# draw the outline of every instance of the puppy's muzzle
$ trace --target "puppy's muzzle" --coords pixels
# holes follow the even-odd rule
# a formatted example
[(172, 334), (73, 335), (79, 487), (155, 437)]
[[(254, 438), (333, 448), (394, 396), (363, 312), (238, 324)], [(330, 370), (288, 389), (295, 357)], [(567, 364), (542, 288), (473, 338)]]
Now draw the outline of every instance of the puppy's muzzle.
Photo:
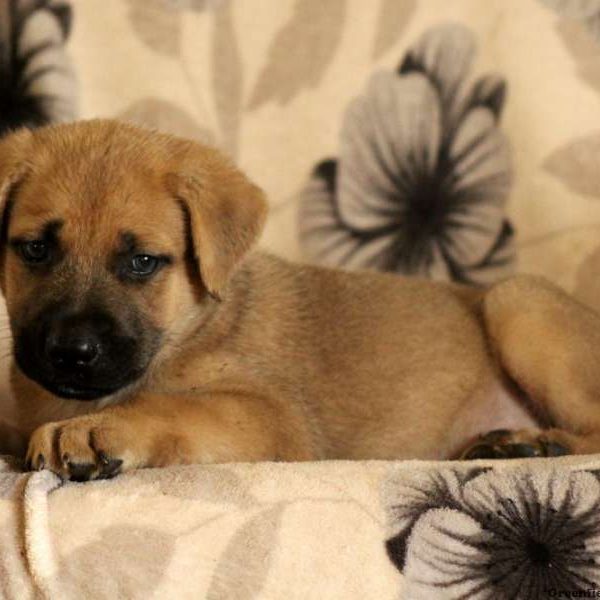
[(95, 400), (112, 394), (139, 378), (144, 372), (153, 353), (153, 345), (144, 342), (143, 327), (139, 333), (131, 328), (131, 319), (118, 318), (106, 309), (86, 309), (82, 311), (72, 311), (65, 307), (51, 305), (21, 328), (15, 339), (15, 359), (23, 373), (57, 396), (68, 399), (85, 400)]

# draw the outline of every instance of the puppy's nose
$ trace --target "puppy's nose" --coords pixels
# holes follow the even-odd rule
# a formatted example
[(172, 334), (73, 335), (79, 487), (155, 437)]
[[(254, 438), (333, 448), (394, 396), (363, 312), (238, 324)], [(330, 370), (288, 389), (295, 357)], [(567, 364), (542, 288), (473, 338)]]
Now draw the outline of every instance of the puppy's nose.
[(97, 339), (92, 335), (87, 335), (62, 337), (50, 336), (47, 341), (46, 351), (49, 359), (53, 366), (58, 369), (68, 371), (76, 370), (90, 366), (95, 362), (99, 355), (100, 345)]

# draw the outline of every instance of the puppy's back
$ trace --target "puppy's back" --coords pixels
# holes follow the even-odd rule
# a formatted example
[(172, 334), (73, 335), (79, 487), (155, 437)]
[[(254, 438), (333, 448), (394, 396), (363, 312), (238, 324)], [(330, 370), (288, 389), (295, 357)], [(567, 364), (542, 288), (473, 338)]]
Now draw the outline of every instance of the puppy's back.
[[(470, 394), (474, 393), (491, 368), (484, 335), (476, 308), (481, 293), (465, 287), (372, 272), (350, 272), (305, 265), (295, 265), (258, 252), (247, 261), (245, 281), (252, 288), (247, 309), (258, 353), (265, 352), (265, 371), (284, 385), (286, 393), (296, 391), (309, 406), (315, 418), (329, 434), (327, 455), (353, 457), (353, 448), (370, 451), (372, 457), (378, 457), (377, 440), (389, 418), (406, 418), (428, 430), (428, 444), (436, 427), (440, 409), (452, 411)], [(335, 432), (356, 431), (355, 439), (348, 439)], [(412, 449), (420, 442), (412, 431)], [(380, 439), (382, 449), (389, 447)]]

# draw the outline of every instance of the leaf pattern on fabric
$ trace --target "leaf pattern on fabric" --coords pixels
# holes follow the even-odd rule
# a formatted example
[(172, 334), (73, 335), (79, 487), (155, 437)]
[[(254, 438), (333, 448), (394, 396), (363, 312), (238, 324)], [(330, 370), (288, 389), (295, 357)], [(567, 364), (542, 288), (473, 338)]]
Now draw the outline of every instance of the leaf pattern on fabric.
[(215, 29), (212, 44), (212, 79), (217, 117), (221, 132), (221, 147), (234, 157), (237, 157), (239, 146), (239, 136), (242, 118), (242, 101), (244, 76), (242, 60), (233, 20), (232, 7), (228, 4), (215, 13)]
[(506, 217), (505, 209), (511, 178), (511, 169), (508, 143), (498, 126), (506, 96), (506, 83), (497, 75), (485, 75), (469, 86), (465, 80), (474, 57), (474, 40), (470, 31), (461, 25), (447, 24), (428, 30), (406, 53), (397, 72), (378, 72), (371, 77), (365, 93), (350, 103), (342, 122), (339, 159), (319, 164), (301, 196), (300, 223), (300, 241), (308, 257), (323, 264), (353, 268), (367, 268), (486, 285), (510, 274), (514, 270), (515, 254), (513, 230)]
[[(497, 598), (543, 598), (549, 589), (578, 591), (596, 588), (600, 583), (600, 483), (596, 473), (583, 471), (566, 472), (552, 469), (540, 470), (524, 466), (509, 472), (486, 470), (467, 478), (453, 470), (430, 475), (429, 486), (423, 473), (414, 476), (405, 472), (387, 482), (386, 502), (390, 527), (399, 531), (386, 542), (390, 558), (405, 575), (405, 594), (411, 598), (466, 598), (478, 600), (493, 600)], [(406, 535), (407, 514), (411, 523), (410, 534)], [(398, 535), (405, 541), (402, 545), (395, 542)]]
[[(250, 490), (249, 486), (237, 475), (235, 471), (225, 466), (210, 465), (203, 467), (181, 467), (163, 471), (158, 485), (162, 494), (192, 500), (199, 500), (205, 502), (213, 502), (217, 504), (233, 504), (246, 508), (256, 505), (257, 502)], [(186, 485), (186, 474), (193, 470), (197, 471), (202, 468), (202, 486), (195, 485), (191, 486)], [(139, 480), (154, 486), (157, 480), (155, 472), (149, 469), (148, 471), (139, 471), (136, 475)]]
[(277, 544), (276, 540), (283, 512), (285, 508), (285, 503), (280, 503), (260, 512), (246, 521), (234, 535), (223, 552), (216, 567), (206, 596), (207, 600), (221, 600), (225, 597), (229, 600), (251, 600), (259, 597), (270, 568), (271, 557)]
[(173, 10), (166, 10), (165, 0), (126, 0), (129, 7), (128, 16), (132, 30), (145, 45), (154, 51), (172, 58), (179, 56), (181, 40), (181, 23), (179, 13)]
[(540, 0), (546, 5), (569, 17), (581, 19), (591, 17), (600, 12), (600, 0)]
[[(57, 588), (66, 591), (70, 588), (72, 595), (66, 597), (81, 597), (82, 591), (88, 589), (88, 581), (104, 579), (103, 588), (105, 598), (150, 598), (167, 571), (175, 550), (176, 536), (161, 532), (158, 528), (149, 528), (120, 524), (103, 529), (97, 539), (85, 545), (79, 546), (61, 559), (61, 568), (57, 577), (59, 581)], [(108, 578), (105, 565), (111, 565), (111, 572)], [(119, 556), (119, 560), (115, 560), (114, 555)]]
[(572, 192), (594, 198), (600, 198), (600, 171), (598, 167), (598, 158), (600, 150), (600, 132), (574, 140), (556, 150), (543, 162), (543, 167), (546, 171), (559, 180)]
[(376, 61), (391, 48), (398, 40), (414, 14), (417, 6), (416, 0), (381, 0), (381, 6), (377, 23), (373, 51), (373, 57)]
[(128, 121), (140, 125), (194, 140), (211, 145), (215, 144), (215, 137), (209, 130), (202, 127), (182, 108), (168, 101), (158, 98), (148, 97), (139, 100), (130, 105), (122, 112), (117, 115), (117, 119)]
[(342, 38), (347, 0), (296, 0), (292, 16), (275, 37), (269, 48), (267, 62), (259, 76), (247, 108), (255, 109), (270, 101), (286, 104), (303, 89), (316, 87), (320, 84)]
[(540, 0), (542, 3), (558, 12), (562, 16), (580, 21), (587, 29), (594, 39), (600, 42), (600, 0)]
[(588, 35), (580, 22), (564, 19), (557, 24), (557, 30), (563, 42), (573, 58), (576, 64), (577, 74), (581, 80), (591, 86), (596, 92), (600, 92), (600, 44), (594, 40), (592, 36)]

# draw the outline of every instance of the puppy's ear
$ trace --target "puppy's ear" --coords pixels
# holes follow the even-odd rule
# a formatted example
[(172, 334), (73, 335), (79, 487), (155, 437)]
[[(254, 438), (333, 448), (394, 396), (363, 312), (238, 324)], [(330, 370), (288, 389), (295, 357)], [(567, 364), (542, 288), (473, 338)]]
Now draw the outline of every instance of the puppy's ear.
[(267, 205), (263, 192), (242, 173), (212, 149), (194, 145), (181, 164), (179, 172), (168, 174), (167, 181), (170, 191), (181, 203), (189, 219), (194, 257), (205, 287), (213, 297), (220, 299), (227, 283), (243, 257), (257, 241), (263, 228), (267, 212)]
[[(0, 270), (2, 270), (3, 262), (4, 248), (7, 236), (9, 215), (12, 204), (12, 193), (17, 185), (21, 182), (28, 168), (27, 160), (32, 136), (31, 131), (27, 129), (22, 129), (8, 135), (0, 141), (0, 260)], [(3, 277), (0, 277), (0, 283), (2, 283)]]
[(10, 194), (11, 189), (20, 181), (27, 168), (28, 149), (30, 145), (32, 134), (29, 129), (23, 128), (7, 135), (0, 142), (0, 213), (4, 211), (6, 202)]

